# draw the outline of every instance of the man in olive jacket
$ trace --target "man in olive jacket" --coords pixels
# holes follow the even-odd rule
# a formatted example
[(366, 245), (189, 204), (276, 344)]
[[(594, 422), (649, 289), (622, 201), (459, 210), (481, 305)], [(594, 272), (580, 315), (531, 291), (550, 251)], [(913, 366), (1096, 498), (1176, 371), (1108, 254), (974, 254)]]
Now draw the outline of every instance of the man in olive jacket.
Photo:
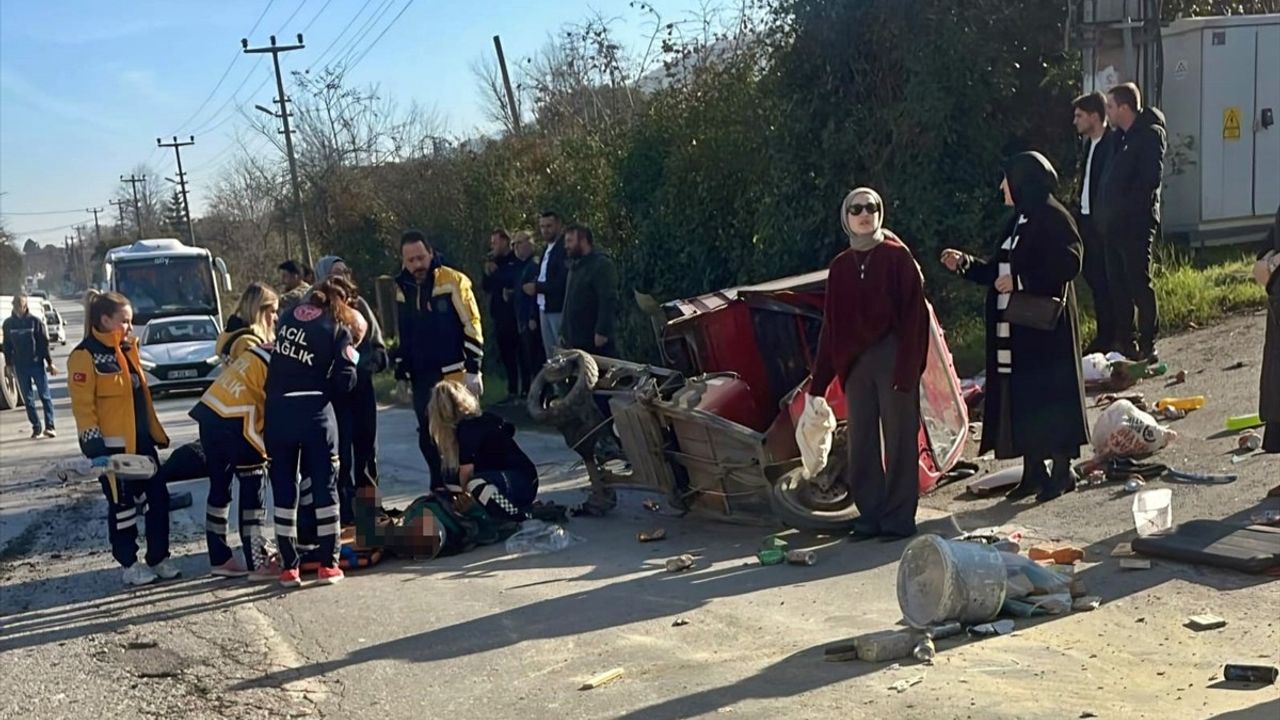
[(565, 247), (569, 263), (569, 272), (566, 286), (560, 343), (567, 348), (582, 350), (592, 354), (613, 357), (617, 356), (615, 331), (618, 290), (617, 270), (611, 258), (596, 249), (591, 228), (573, 224), (565, 231)]

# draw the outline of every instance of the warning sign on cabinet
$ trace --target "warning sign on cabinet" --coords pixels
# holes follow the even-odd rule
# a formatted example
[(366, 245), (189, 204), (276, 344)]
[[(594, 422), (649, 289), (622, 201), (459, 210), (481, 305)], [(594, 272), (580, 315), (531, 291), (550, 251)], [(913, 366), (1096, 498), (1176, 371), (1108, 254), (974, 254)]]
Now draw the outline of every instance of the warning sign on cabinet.
[(1241, 137), (1241, 108), (1238, 106), (1229, 106), (1224, 109), (1223, 114), (1223, 121), (1222, 138), (1228, 140), (1239, 140)]

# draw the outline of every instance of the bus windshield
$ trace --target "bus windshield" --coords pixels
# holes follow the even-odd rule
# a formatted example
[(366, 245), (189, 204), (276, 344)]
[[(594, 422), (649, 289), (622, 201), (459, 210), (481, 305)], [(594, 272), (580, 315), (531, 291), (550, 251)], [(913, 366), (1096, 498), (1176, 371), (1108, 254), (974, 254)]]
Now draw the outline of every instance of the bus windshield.
[(135, 323), (144, 324), (152, 318), (179, 315), (217, 315), (219, 311), (214, 285), (211, 265), (207, 259), (196, 257), (161, 257), (152, 259), (117, 262), (113, 270), (113, 288), (130, 300), (134, 311)]

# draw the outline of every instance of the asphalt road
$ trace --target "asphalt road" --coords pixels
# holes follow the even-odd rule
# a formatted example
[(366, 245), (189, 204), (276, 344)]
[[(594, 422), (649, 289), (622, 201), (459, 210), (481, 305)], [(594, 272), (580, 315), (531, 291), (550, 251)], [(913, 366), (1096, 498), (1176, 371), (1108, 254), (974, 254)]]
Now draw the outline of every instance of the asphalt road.
[[(568, 528), (584, 541), (553, 556), (513, 557), (498, 546), (428, 563), (389, 562), (335, 587), (287, 591), (206, 578), (201, 505), (172, 514), (175, 550), (187, 579), (137, 590), (123, 591), (106, 545), (101, 494), (93, 484), (63, 484), (41, 478), (44, 463), (77, 453), (62, 380), (57, 381), (60, 439), (31, 441), (21, 412), (0, 414), (0, 653), (0, 718), (171, 717), (531, 718), (1079, 718), (1280, 718), (1280, 687), (1241, 689), (1220, 681), (1226, 660), (1277, 664), (1280, 588), (1273, 579), (1161, 561), (1150, 571), (1120, 572), (1109, 555), (1112, 545), (1131, 538), (1130, 497), (1109, 487), (1081, 491), (1046, 505), (968, 499), (956, 485), (922, 499), (922, 530), (946, 535), (986, 525), (1015, 524), (1038, 538), (1071, 540), (1087, 550), (1079, 573), (1104, 602), (1098, 611), (1018, 624), (1018, 633), (981, 642), (943, 641), (934, 666), (823, 662), (823, 647), (859, 633), (891, 628), (900, 621), (894, 581), (903, 544), (862, 543), (790, 533), (793, 546), (816, 548), (820, 561), (814, 567), (758, 567), (750, 557), (769, 530), (646, 511), (640, 494), (625, 492), (618, 512), (606, 519), (575, 519)], [(1280, 501), (1259, 502), (1267, 487), (1280, 481), (1280, 456), (1230, 463), (1231, 438), (1219, 436), (1223, 417), (1254, 409), (1263, 318), (1251, 315), (1164, 342), (1161, 349), (1174, 370), (1187, 369), (1191, 379), (1176, 389), (1154, 379), (1138, 387), (1151, 399), (1166, 393), (1209, 395), (1208, 407), (1173, 424), (1181, 436), (1157, 457), (1180, 468), (1239, 474), (1229, 486), (1173, 486), (1175, 520), (1242, 517)], [(379, 414), (381, 463), (389, 500), (408, 499), (426, 485), (409, 412), (389, 408)], [(583, 480), (557, 437), (523, 430), (520, 438), (543, 470), (545, 495), (564, 502), (577, 500)], [(160, 401), (162, 420), (177, 442), (194, 437), (187, 397)], [(1228, 619), (1225, 629), (1197, 634), (1183, 627), (1188, 615), (1208, 611)], [(677, 576), (663, 572), (662, 560), (685, 551), (699, 555), (697, 568)], [(623, 667), (622, 679), (594, 691), (577, 690), (589, 676)], [(665, 543), (637, 544), (635, 534), (661, 525), (669, 531)], [(922, 676), (923, 681), (899, 693), (890, 685)], [(66, 309), (71, 328), (80, 324), (78, 311)], [(203, 495), (202, 480), (182, 485)]]

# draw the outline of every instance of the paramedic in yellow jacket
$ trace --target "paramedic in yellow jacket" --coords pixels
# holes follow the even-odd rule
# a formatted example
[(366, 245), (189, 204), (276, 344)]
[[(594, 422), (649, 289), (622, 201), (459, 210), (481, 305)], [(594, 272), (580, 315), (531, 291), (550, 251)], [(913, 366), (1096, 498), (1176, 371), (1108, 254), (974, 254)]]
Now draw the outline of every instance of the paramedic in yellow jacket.
[[(254, 282), (243, 292), (235, 318), (241, 319), (240, 328), (222, 333), (217, 342), (217, 351), (224, 360), (223, 371), (188, 415), (198, 422), (200, 440), (205, 452), (210, 481), (206, 515), (206, 537), (212, 576), (249, 577), (253, 580), (275, 580), (280, 574), (279, 566), (260, 564), (254, 553), (255, 539), (261, 538), (265, 515), (264, 485), (267, 461), (263, 438), (265, 384), (277, 317), (278, 297), (273, 290)], [(237, 560), (226, 541), (234, 478), (239, 481), (238, 524), (244, 561)]]
[(280, 303), (278, 294), (264, 283), (254, 282), (248, 285), (239, 299), (236, 310), (228, 320), (223, 331), (215, 341), (215, 353), (226, 363), (236, 358), (247, 349), (271, 342)]
[[(158, 420), (140, 363), (136, 339), (132, 337), (132, 308), (127, 298), (115, 292), (101, 293), (91, 290), (86, 297), (86, 335), (69, 356), (67, 367), (68, 384), (81, 450), (98, 467), (106, 468), (109, 455), (124, 453), (147, 455), (158, 461), (157, 449), (167, 447), (170, 442)], [(130, 585), (142, 585), (179, 576), (180, 571), (169, 559), (169, 495), (162, 477), (140, 480), (118, 480), (114, 488), (105, 475), (99, 479), (108, 500), (108, 532), (114, 558), (124, 567), (124, 582)], [(144, 513), (147, 545), (145, 564), (137, 563), (137, 514)]]

